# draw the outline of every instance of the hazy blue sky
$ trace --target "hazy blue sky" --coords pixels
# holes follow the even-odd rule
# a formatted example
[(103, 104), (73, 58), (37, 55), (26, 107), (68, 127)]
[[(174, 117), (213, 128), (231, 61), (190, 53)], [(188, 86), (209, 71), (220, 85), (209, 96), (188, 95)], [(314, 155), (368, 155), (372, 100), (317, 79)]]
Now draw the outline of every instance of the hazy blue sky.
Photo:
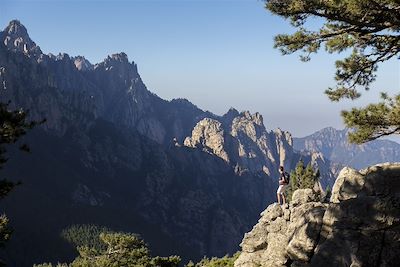
[(377, 99), (380, 91), (392, 93), (399, 92), (400, 84), (400, 71), (399, 60), (393, 60), (382, 65), (378, 74), (378, 78), (371, 91), (364, 94), (360, 101), (350, 102), (331, 103), (323, 93), (326, 88), (334, 85), (334, 61), (342, 56), (319, 53), (309, 63), (301, 63), (296, 55), (281, 56), (279, 51), (273, 48), (273, 36), (279, 33), (294, 31), (287, 22), (268, 13), (263, 7), (263, 2), (255, 0), (182, 0), (162, 1), (142, 0), (125, 1), (63, 0), (42, 1), (0, 0), (0, 24), (3, 29), (11, 19), (18, 19), (26, 26), (31, 37), (42, 49), (45, 53), (54, 53), (65, 52), (71, 55), (83, 55), (93, 63), (101, 61), (109, 54), (123, 51), (127, 53), (130, 59), (138, 64), (139, 71), (148, 89), (166, 99), (182, 97), (188, 99), (201, 108), (221, 115), (231, 107), (243, 110), (258, 111), (263, 115), (265, 124), (268, 129), (280, 128), (291, 131), (294, 136), (303, 136), (327, 126), (343, 127), (339, 112), (352, 106), (359, 106)]

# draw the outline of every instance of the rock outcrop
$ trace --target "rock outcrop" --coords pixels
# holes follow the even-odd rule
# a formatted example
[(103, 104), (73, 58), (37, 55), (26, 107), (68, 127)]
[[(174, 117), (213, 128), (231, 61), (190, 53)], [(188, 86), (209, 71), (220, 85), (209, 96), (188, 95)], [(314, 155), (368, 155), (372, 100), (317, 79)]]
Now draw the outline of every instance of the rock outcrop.
[(39, 47), (30, 38), (25, 27), (17, 20), (12, 20), (9, 24), (0, 35), (1, 42), (11, 51), (17, 51), (25, 54), (25, 55), (37, 57), (42, 53)]
[(332, 195), (329, 202), (319, 202), (311, 189), (302, 189), (295, 191), (291, 204), (282, 206), (276, 203), (269, 206), (261, 215), (259, 222), (253, 227), (252, 231), (246, 234), (241, 244), (242, 252), (239, 258), (235, 262), (235, 267), (276, 266), (310, 266), (314, 267), (325, 266), (339, 267), (356, 266), (398, 266), (400, 258), (400, 163), (376, 165), (360, 171), (349, 168), (345, 168), (341, 171), (332, 191)]
[(209, 152), (223, 159), (224, 161), (229, 162), (229, 158), (227, 153), (224, 149), (224, 131), (220, 122), (216, 120), (208, 118), (206, 118), (197, 123), (192, 132), (192, 137), (187, 137), (184, 141), (185, 146), (194, 148), (197, 147), (201, 147), (204, 151)]
[(94, 69), (94, 67), (85, 57), (81, 56), (76, 56), (78, 57), (73, 58), (74, 62), (75, 65), (78, 70), (83, 71), (90, 71)]
[(293, 139), (289, 132), (278, 129), (269, 132), (264, 125), (263, 118), (258, 112), (252, 114), (248, 111), (240, 112), (231, 108), (223, 117), (205, 118), (197, 123), (193, 129), (191, 136), (187, 137), (184, 142), (184, 146), (192, 148), (196, 148), (219, 157), (232, 166), (239, 175), (247, 172), (259, 175), (269, 180), (278, 177), (278, 169), (280, 165), (284, 166), (287, 170), (293, 170), (301, 157), (306, 163), (311, 162), (313, 166), (320, 169), (322, 179), (321, 182), (324, 188), (328, 185), (332, 186), (334, 181), (334, 174), (331, 170), (331, 163), (323, 157), (322, 153), (298, 153), (293, 150)]

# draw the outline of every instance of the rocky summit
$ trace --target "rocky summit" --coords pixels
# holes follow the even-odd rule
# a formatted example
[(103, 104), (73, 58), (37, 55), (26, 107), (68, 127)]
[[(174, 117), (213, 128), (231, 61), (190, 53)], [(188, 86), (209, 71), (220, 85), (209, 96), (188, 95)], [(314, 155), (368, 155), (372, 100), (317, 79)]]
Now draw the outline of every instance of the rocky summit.
[(330, 266), (334, 267), (363, 266), (398, 266), (400, 258), (400, 163), (391, 164), (387, 163), (373, 166), (359, 171), (346, 167), (341, 171), (334, 185), (329, 202), (319, 202), (311, 189), (300, 189), (294, 192), (292, 202), (282, 206), (276, 203), (271, 205), (261, 213), (261, 217), (258, 222), (249, 233), (246, 233), (240, 246), (242, 251), (239, 257), (235, 262), (235, 267), (272, 266), (310, 267)]
[(23, 25), (17, 20), (12, 20), (9, 24), (0, 35), (0, 38), (3, 44), (10, 50), (15, 51), (21, 52), (29, 56), (38, 56), (42, 54), (40, 49), (31, 39), (28, 34), (27, 30), (24, 25)]
[(193, 129), (191, 136), (186, 137), (183, 144), (184, 146), (201, 150), (210, 154), (217, 156), (234, 168), (235, 172), (239, 174), (247, 173), (254, 173), (266, 177), (278, 177), (278, 168), (281, 164), (288, 170), (294, 169), (298, 161), (302, 158), (306, 163), (310, 162), (315, 167), (320, 169), (322, 176), (321, 183), (324, 188), (328, 185), (332, 186), (334, 181), (336, 172), (335, 167), (336, 165), (325, 159), (322, 153), (314, 152), (296, 152), (293, 148), (293, 139), (291, 134), (278, 128), (272, 132), (266, 129), (262, 115), (257, 112), (252, 115), (249, 111), (239, 112), (234, 109), (230, 109), (223, 117), (205, 118), (197, 123)]

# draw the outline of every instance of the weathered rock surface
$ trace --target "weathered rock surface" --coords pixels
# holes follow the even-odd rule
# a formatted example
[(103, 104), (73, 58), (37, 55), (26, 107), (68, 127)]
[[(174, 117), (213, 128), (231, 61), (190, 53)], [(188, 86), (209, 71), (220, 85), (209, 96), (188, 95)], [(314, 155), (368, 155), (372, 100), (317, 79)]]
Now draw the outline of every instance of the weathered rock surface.
[(198, 122), (192, 132), (192, 136), (185, 139), (184, 144), (186, 146), (195, 148), (196, 147), (201, 147), (204, 151), (212, 153), (221, 158), (227, 162), (229, 162), (229, 158), (227, 153), (224, 149), (224, 131), (220, 122), (216, 120), (208, 118), (206, 118)]
[(76, 56), (78, 57), (73, 58), (74, 62), (75, 65), (78, 70), (83, 71), (90, 71), (94, 69), (94, 67), (85, 57), (81, 56)]
[(259, 222), (253, 227), (252, 231), (246, 234), (241, 244), (242, 253), (235, 263), (235, 267), (270, 266), (330, 266), (334, 267), (357, 266), (398, 266), (400, 255), (400, 163), (378, 165), (359, 171), (347, 167), (342, 170), (334, 186), (330, 202), (326, 203), (316, 202), (312, 189), (300, 189), (293, 194), (293, 202), (289, 205), (281, 206), (275, 203), (269, 206), (261, 215)]
[(274, 131), (267, 131), (264, 125), (263, 118), (258, 112), (252, 114), (248, 111), (240, 112), (231, 108), (223, 117), (205, 118), (197, 123), (197, 125), (193, 128), (191, 136), (187, 137), (184, 142), (184, 146), (192, 148), (197, 148), (214, 155), (222, 159), (233, 167), (236, 173), (241, 174), (248, 172), (262, 176), (269, 180), (279, 176), (277, 171), (280, 165), (284, 166), (288, 170), (294, 169), (299, 159), (302, 158), (307, 162), (311, 162), (313, 166), (320, 168), (322, 185), (324, 188), (328, 185), (332, 186), (334, 181), (334, 175), (330, 169), (330, 162), (325, 160), (321, 153), (305, 154), (301, 154), (294, 151), (292, 137), (289, 132), (278, 129)]
[(9, 50), (21, 52), (29, 56), (33, 56), (37, 57), (42, 53), (40, 49), (30, 38), (25, 27), (17, 20), (12, 20), (2, 33), (0, 33), (0, 37), (1, 41)]

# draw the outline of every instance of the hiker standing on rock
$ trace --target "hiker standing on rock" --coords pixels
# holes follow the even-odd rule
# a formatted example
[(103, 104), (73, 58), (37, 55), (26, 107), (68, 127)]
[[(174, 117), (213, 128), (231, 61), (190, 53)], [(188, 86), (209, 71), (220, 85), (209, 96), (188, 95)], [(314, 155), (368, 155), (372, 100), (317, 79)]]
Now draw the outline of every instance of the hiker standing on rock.
[(277, 198), (279, 205), (281, 201), (281, 196), (282, 198), (282, 204), (285, 204), (286, 202), (285, 194), (284, 194), (286, 187), (288, 183), (288, 179), (284, 170), (284, 167), (280, 165), (279, 170), (280, 175), (279, 180), (279, 186), (277, 192)]

